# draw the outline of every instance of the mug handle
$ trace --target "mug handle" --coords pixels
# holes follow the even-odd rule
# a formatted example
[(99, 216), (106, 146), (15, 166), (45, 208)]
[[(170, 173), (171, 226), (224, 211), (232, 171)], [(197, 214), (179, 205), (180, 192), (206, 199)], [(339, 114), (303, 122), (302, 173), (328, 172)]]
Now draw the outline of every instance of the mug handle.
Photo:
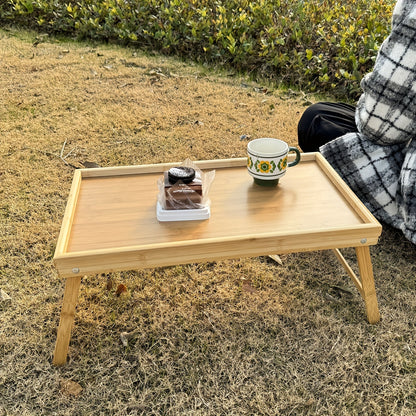
[(296, 147), (289, 147), (289, 152), (293, 151), (294, 152), (296, 153), (296, 159), (288, 164), (288, 167), (292, 167), (298, 164), (299, 162), (301, 157), (300, 152)]

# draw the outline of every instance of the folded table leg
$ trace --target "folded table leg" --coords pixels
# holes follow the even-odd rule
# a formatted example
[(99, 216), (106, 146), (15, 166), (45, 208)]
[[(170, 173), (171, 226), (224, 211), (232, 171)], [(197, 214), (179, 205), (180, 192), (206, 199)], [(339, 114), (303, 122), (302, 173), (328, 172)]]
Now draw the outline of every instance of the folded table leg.
[(71, 277), (66, 279), (65, 289), (62, 308), (60, 317), (60, 321), (58, 329), (53, 361), (53, 364), (58, 366), (66, 363), (70, 340), (72, 327), (74, 322), (75, 312), (76, 305), (81, 281), (81, 277)]
[(359, 278), (354, 272), (338, 249), (333, 249), (334, 252), (341, 264), (347, 272), (360, 293), (365, 303), (367, 316), (369, 323), (374, 324), (380, 320), (380, 317), (377, 300), (372, 266), (369, 248), (368, 246), (355, 248), (359, 269)]
[(362, 287), (362, 293), (365, 304), (368, 319), (369, 323), (374, 324), (380, 320), (380, 316), (376, 294), (373, 272), (371, 260), (369, 246), (355, 247), (358, 263)]

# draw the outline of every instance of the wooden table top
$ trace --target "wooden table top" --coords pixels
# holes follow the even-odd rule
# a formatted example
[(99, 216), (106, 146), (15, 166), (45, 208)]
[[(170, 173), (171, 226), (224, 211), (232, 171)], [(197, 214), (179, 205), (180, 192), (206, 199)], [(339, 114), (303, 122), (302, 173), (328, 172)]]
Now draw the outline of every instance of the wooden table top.
[[(211, 216), (208, 220), (192, 221), (159, 222), (156, 217), (157, 183), (163, 172), (176, 164), (165, 164), (78, 170), (75, 175), (54, 259), (58, 269), (63, 277), (98, 270), (100, 261), (106, 270), (118, 270), (133, 267), (147, 267), (216, 258), (255, 255), (270, 250), (276, 253), (324, 248), (375, 244), (381, 232), (381, 226), (323, 158), (319, 153), (302, 154), (301, 163), (289, 169), (276, 188), (256, 186), (246, 170), (246, 158), (196, 162), (202, 170), (215, 170), (215, 177), (209, 193), (211, 204)], [(90, 259), (91, 267), (85, 268)], [(161, 252), (168, 254), (166, 260)]]

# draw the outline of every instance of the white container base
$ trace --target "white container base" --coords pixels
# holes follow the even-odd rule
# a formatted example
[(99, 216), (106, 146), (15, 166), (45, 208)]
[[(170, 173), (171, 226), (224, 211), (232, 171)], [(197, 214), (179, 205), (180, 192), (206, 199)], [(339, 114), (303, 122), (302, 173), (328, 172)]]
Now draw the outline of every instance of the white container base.
[(201, 220), (210, 219), (210, 209), (209, 204), (203, 208), (197, 209), (173, 210), (167, 210), (162, 208), (161, 203), (157, 202), (156, 210), (157, 216), (158, 221), (162, 222), (171, 221), (182, 221)]

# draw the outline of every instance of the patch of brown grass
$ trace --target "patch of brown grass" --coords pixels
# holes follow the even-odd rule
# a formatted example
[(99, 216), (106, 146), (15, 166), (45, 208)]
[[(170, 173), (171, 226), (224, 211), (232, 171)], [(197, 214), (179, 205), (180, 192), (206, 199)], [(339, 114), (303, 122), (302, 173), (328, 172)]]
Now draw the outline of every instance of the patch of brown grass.
[[(363, 302), (331, 252), (303, 253), (282, 256), (283, 267), (264, 257), (197, 264), (112, 274), (113, 288), (107, 289), (107, 276), (93, 276), (83, 279), (67, 367), (54, 368), (51, 363), (64, 287), (51, 262), (74, 169), (88, 161), (104, 166), (244, 156), (246, 143), (240, 136), (277, 136), (296, 146), (296, 123), (305, 105), (302, 94), (268, 90), (243, 78), (228, 77), (191, 64), (111, 46), (79, 44), (48, 39), (34, 47), (32, 35), (6, 31), (0, 33), (0, 225), (0, 287), (12, 297), (12, 303), (0, 307), (0, 415), (113, 415), (414, 415), (416, 405), (415, 274), (416, 249), (396, 231), (385, 227), (379, 244), (371, 250), (382, 321), (373, 327), (366, 322)], [(116, 286), (125, 283), (128, 292), (116, 296)], [(344, 250), (345, 257), (354, 260), (353, 250)], [(127, 347), (120, 341), (126, 332)]]

